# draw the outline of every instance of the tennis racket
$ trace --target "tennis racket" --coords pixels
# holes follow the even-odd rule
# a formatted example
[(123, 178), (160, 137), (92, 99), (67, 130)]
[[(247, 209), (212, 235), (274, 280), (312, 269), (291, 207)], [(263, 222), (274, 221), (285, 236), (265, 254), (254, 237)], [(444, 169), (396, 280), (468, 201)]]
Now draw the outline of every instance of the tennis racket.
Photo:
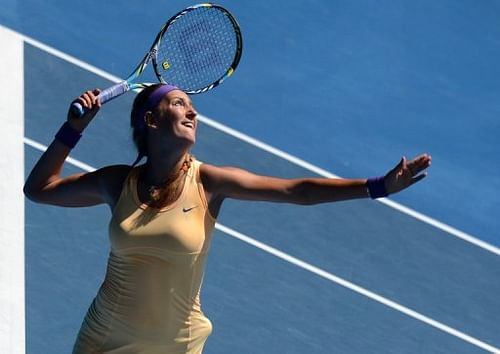
[[(237, 22), (230, 12), (221, 6), (209, 3), (203, 3), (188, 7), (170, 18), (163, 26), (155, 39), (153, 44), (143, 59), (126, 80), (106, 89), (99, 94), (98, 99), (103, 104), (133, 89), (140, 89), (148, 86), (153, 83), (134, 83), (151, 61), (156, 76), (161, 83), (167, 83), (176, 86), (188, 94), (198, 94), (213, 89), (234, 73), (242, 55), (242, 38), (240, 29)], [(81, 117), (87, 109), (75, 101), (71, 107), (72, 111), (77, 117)]]

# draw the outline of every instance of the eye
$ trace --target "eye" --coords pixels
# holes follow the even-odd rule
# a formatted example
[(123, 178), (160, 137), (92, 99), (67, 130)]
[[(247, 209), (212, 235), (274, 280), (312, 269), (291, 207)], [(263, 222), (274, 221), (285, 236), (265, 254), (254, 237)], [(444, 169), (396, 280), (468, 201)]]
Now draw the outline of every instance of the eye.
[(185, 105), (184, 100), (179, 98), (180, 99), (175, 99), (172, 104), (175, 106), (183, 106)]

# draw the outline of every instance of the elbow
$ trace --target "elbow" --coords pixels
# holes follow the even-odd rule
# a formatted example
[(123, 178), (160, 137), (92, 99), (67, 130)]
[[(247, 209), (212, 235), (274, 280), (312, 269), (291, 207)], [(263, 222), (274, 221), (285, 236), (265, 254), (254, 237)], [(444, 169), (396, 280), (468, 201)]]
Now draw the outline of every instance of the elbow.
[(296, 185), (287, 193), (291, 196), (290, 198), (291, 202), (298, 205), (308, 206), (313, 205), (318, 203), (313, 196), (306, 183), (300, 183)]
[(27, 199), (34, 201), (35, 198), (35, 194), (32, 188), (26, 183), (23, 188), (23, 192)]
[(24, 195), (30, 200), (34, 202), (40, 203), (41, 201), (40, 195), (40, 191), (27, 183), (24, 184), (23, 191)]

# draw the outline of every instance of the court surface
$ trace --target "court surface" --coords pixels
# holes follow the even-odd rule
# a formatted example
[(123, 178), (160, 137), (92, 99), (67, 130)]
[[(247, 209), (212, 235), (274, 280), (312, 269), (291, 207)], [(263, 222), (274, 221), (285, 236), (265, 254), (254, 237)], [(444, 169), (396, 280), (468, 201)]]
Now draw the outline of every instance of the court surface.
[[(456, 3), (451, 1), (425, 2), (317, 1), (232, 3), (223, 2), (241, 22), (245, 44), (242, 62), (234, 77), (209, 94), (192, 97), (201, 115), (194, 156), (211, 164), (240, 166), (257, 173), (286, 177), (322, 176), (364, 177), (384, 173), (403, 155), (410, 157), (425, 150), (434, 156), (428, 179), (388, 201), (355, 201), (309, 207), (228, 201), (223, 208), (210, 254), (202, 295), (204, 310), (215, 326), (205, 353), (473, 353), (496, 352), (500, 346), (500, 249), (500, 212), (499, 113), (500, 73), (494, 63), (500, 59), (500, 5), (493, 1)], [(91, 1), (82, 12), (73, 11), (71, 3), (52, 0), (42, 3), (31, 1), (1, 1), (0, 24), (16, 32), (0, 27), (4, 66), (14, 61), (22, 64), (1, 75), (18, 83), (2, 88), (2, 123), (14, 115), (25, 133), (17, 137), (19, 176), (4, 168), (11, 160), (2, 159), (2, 191), (9, 191), (13, 178), (19, 187), (63, 120), (69, 102), (86, 88), (105, 87), (127, 74), (146, 49), (165, 17), (191, 3), (184, 1), (150, 2), (165, 9), (165, 14), (129, 4)], [(110, 213), (106, 207), (67, 209), (37, 205), (26, 200), (21, 236), (25, 250), (10, 252), (12, 244), (3, 240), (2, 255), (12, 257), (2, 263), (2, 288), (13, 282), (25, 297), (24, 317), (25, 336), (19, 336), (27, 353), (69, 353), (86, 310), (103, 279), (108, 251), (107, 224)], [(130, 93), (106, 105), (72, 154), (64, 173), (73, 173), (116, 163), (131, 163), (135, 156), (126, 119), (135, 94)], [(2, 309), (7, 308), (4, 300), (16, 295), (2, 290)], [(142, 18), (148, 20), (123, 32), (124, 27)], [(4, 210), (13, 210), (15, 203), (3, 201)], [(15, 219), (4, 213), (3, 225)], [(26, 275), (22, 285), (15, 273)], [(5, 142), (13, 137), (4, 129)], [(12, 233), (4, 225), (1, 234)], [(10, 333), (6, 325), (0, 333)]]

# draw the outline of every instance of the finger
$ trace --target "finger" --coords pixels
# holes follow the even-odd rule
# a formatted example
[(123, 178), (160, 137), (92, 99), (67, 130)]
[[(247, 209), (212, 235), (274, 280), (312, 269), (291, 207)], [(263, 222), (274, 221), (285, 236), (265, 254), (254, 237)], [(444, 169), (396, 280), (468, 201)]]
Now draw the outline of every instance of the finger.
[(396, 166), (389, 172), (396, 172), (396, 173), (400, 171), (405, 168), (407, 163), (406, 159), (407, 158), (403, 156)]
[(86, 91), (81, 97), (83, 99), (85, 107), (90, 109), (92, 106), (92, 100), (91, 93), (90, 91)]
[(99, 99), (95, 93), (95, 89), (94, 91), (87, 91), (84, 95), (86, 99), (88, 104), (88, 108), (92, 110), (99, 108)]
[(90, 109), (90, 100), (84, 94), (78, 98), (77, 101), (84, 107), (88, 109)]
[(414, 158), (411, 162), (417, 164), (421, 164), (426, 163), (426, 162), (431, 160), (431, 156), (427, 154), (423, 154)]
[(88, 93), (90, 94), (88, 95), (91, 102), (92, 107), (94, 107), (96, 104), (97, 99), (96, 95), (95, 95), (91, 92), (92, 93)]
[(412, 184), (414, 184), (420, 181), (427, 176), (427, 173), (423, 173), (421, 174), (420, 174), (412, 178), (411, 183)]
[(417, 175), (428, 168), (431, 165), (429, 164), (424, 164), (426, 165), (422, 165), (418, 166), (411, 171), (413, 171), (413, 175)]
[(86, 94), (89, 98), (92, 104), (95, 104), (97, 97), (97, 95), (93, 92), (95, 91), (87, 91)]
[(93, 104), (96, 105), (100, 105), (100, 102), (99, 97), (98, 97), (101, 91), (97, 88), (92, 91)]
[(426, 155), (419, 156), (421, 157), (416, 158), (408, 163), (408, 167), (409, 169), (412, 173), (412, 175), (416, 175), (430, 166), (431, 162), (431, 160), (430, 156)]
[(399, 175), (405, 174), (404, 173), (408, 168), (408, 164), (407, 160), (405, 156), (403, 156), (398, 164), (395, 169)]

